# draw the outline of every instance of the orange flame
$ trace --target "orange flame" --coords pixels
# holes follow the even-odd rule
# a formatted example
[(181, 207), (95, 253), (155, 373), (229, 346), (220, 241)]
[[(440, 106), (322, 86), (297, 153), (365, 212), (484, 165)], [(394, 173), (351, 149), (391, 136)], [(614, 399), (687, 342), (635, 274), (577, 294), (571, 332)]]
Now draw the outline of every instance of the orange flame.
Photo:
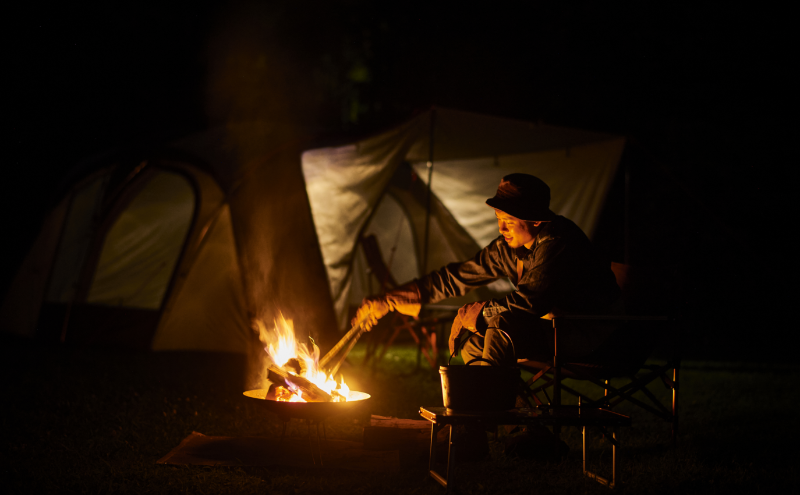
[[(297, 342), (292, 321), (285, 319), (280, 313), (272, 329), (268, 329), (261, 320), (254, 320), (259, 332), (259, 338), (262, 343), (270, 361), (264, 365), (268, 367), (270, 363), (280, 367), (287, 363), (290, 359), (295, 358), (304, 363), (302, 376), (307, 379), (326, 392), (334, 396), (334, 401), (343, 401), (349, 398), (350, 391), (343, 379), (338, 384), (332, 377), (327, 375), (319, 366), (319, 349), (315, 346), (310, 346)], [(299, 390), (285, 398), (279, 396), (277, 400), (296, 402), (305, 402)], [(268, 388), (269, 384), (265, 384), (264, 388)]]

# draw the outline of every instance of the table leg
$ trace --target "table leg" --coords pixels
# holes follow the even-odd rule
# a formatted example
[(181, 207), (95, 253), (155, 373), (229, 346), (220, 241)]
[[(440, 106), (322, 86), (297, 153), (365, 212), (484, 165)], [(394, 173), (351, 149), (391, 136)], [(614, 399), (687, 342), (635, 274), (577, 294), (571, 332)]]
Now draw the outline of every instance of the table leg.
[(431, 442), (430, 446), (429, 467), (429, 471), (433, 472), (435, 468), (436, 460), (436, 441), (439, 431), (444, 427), (441, 425), (437, 425), (436, 423), (432, 423), (431, 428)]
[(450, 491), (452, 484), (452, 475), (454, 470), (455, 460), (455, 453), (454, 442), (455, 430), (453, 426), (454, 425), (450, 425), (450, 429), (448, 451), (448, 455), (446, 477), (446, 493), (450, 493)]
[[(446, 493), (449, 493), (450, 487), (451, 460), (450, 455), (453, 452), (451, 446), (448, 446), (448, 453), (446, 478), (444, 477), (436, 471), (436, 440), (439, 432), (445, 425), (438, 425), (432, 422), (430, 455), (429, 460), (429, 475), (446, 488)], [(450, 438), (452, 442), (453, 429), (452, 425), (450, 425)]]
[(617, 481), (617, 439), (617, 429), (615, 426), (612, 430), (612, 437), (615, 442), (612, 442), (612, 477), (611, 481), (610, 488), (615, 488)]

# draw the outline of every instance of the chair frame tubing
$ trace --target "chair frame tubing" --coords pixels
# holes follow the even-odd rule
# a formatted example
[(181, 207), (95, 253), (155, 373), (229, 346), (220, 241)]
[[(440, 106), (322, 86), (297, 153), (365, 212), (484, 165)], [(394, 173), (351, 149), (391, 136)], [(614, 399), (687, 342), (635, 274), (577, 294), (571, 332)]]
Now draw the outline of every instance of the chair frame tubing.
[[(558, 352), (558, 320), (566, 318), (575, 319), (667, 321), (667, 317), (588, 317), (575, 316), (553, 318), (554, 346), (553, 365), (539, 370), (526, 382), (527, 386), (523, 390), (523, 396), (528, 403), (532, 398), (539, 406), (543, 403), (536, 394), (541, 391), (550, 405), (561, 406), (562, 390), (576, 397), (586, 406), (594, 407), (601, 406), (612, 408), (624, 401), (628, 401), (659, 418), (671, 423), (671, 440), (674, 445), (677, 440), (679, 424), (678, 418), (679, 406), (678, 394), (681, 358), (677, 357), (662, 365), (642, 365), (639, 370), (648, 370), (641, 376), (629, 376), (630, 381), (621, 387), (613, 387), (607, 379), (603, 380), (582, 371), (576, 366), (561, 362)], [(592, 399), (580, 393), (563, 383), (563, 374), (562, 369), (570, 372), (576, 379), (585, 380), (603, 389), (603, 396), (598, 399)], [(653, 393), (646, 386), (659, 378), (672, 393), (671, 410), (655, 397)], [(632, 396), (636, 391), (641, 391), (653, 405), (648, 404)], [(547, 396), (546, 388), (553, 388), (553, 400)], [(560, 433), (560, 427), (554, 427), (554, 433), (557, 437)], [(539, 380), (545, 380), (546, 383), (533, 387)], [(672, 370), (671, 380), (667, 373)]]

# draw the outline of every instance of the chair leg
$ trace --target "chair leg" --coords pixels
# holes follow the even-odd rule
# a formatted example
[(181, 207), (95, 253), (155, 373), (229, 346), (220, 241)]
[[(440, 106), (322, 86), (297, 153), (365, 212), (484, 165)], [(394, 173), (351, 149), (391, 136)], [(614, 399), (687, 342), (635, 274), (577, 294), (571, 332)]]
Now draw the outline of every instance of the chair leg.
[(518, 408), (521, 407), (536, 408), (531, 400), (532, 396), (536, 400), (535, 397), (531, 394), (530, 390), (527, 386), (527, 382), (526, 382), (520, 378), (519, 392), (518, 395), (517, 402), (514, 406)]
[(418, 344), (417, 367), (418, 369), (420, 365), (420, 353), (424, 354), (425, 358), (433, 370), (437, 368), (438, 357), (436, 353), (436, 342), (435, 335), (432, 337), (424, 326), (420, 326), (421, 337), (417, 336), (413, 328), (409, 328), (409, 332), (412, 333), (412, 336)]
[[(582, 425), (582, 448), (583, 454), (582, 458), (583, 474), (592, 479), (609, 488), (613, 489), (618, 486), (618, 477), (617, 473), (619, 461), (617, 449), (619, 442), (617, 427), (613, 427), (611, 439), (612, 447), (612, 471), (610, 479), (605, 478), (593, 472), (587, 470), (586, 465), (586, 426)], [(608, 438), (606, 430), (600, 426), (601, 431), (606, 438)]]
[(433, 368), (436, 369), (438, 368), (439, 360), (439, 353), (437, 343), (438, 345), (437, 339), (437, 335), (434, 328), (430, 335), (429, 339), (431, 344), (431, 352), (434, 362)]
[(612, 443), (612, 478), (610, 488), (615, 488), (617, 481), (617, 466), (618, 462), (617, 453), (617, 442), (618, 444), (617, 428), (615, 426), (612, 430), (612, 438), (617, 441)]
[(586, 427), (584, 424), (582, 427), (582, 460), (583, 472), (585, 476), (586, 474)]
[(385, 342), (377, 353), (377, 357), (373, 358), (373, 366), (377, 366), (377, 363), (381, 362), (386, 353), (398, 335), (401, 329), (394, 329), (389, 339)]

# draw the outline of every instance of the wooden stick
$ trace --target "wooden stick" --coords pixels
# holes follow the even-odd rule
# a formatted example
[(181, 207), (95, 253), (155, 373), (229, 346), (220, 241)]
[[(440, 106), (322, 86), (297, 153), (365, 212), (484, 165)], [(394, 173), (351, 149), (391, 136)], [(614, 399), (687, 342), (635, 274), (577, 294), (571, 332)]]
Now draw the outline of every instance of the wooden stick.
[[(329, 363), (342, 348), (352, 339), (352, 343), (345, 354), (345, 357), (349, 351), (358, 339), (367, 329), (362, 325), (367, 319), (369, 315), (367, 315), (363, 320), (354, 325), (336, 345), (318, 362), (321, 369), (325, 369)], [(338, 371), (338, 366), (336, 366), (336, 367)]]
[(329, 371), (328, 375), (333, 378), (351, 350), (357, 341), (365, 330), (362, 328), (360, 333), (359, 333), (354, 337), (351, 340), (347, 348), (334, 365)]
[(283, 387), (296, 394), (297, 389), (303, 394), (300, 396), (308, 402), (332, 402), (332, 396), (305, 378), (291, 374), (289, 372), (278, 367), (273, 364), (268, 367), (268, 379), (275, 384)]

